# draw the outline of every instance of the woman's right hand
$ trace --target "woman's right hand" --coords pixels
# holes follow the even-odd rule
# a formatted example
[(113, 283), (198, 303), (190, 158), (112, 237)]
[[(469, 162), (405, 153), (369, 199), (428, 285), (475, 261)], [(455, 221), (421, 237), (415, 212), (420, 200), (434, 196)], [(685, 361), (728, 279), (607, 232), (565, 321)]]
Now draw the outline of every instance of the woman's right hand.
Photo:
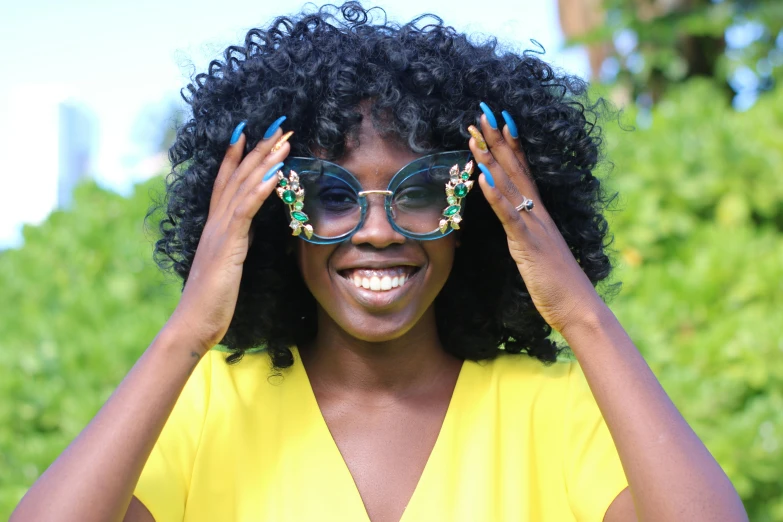
[(244, 133), (228, 148), (215, 181), (208, 215), (180, 301), (167, 325), (181, 327), (187, 336), (203, 348), (203, 354), (222, 340), (231, 322), (236, 306), (243, 267), (252, 240), (251, 221), (278, 183), (276, 173), (282, 166), (282, 162), (291, 149), (287, 141), (291, 132), (281, 138), (282, 131), (278, 129), (270, 138), (260, 141), (252, 151), (242, 158), (246, 140)]

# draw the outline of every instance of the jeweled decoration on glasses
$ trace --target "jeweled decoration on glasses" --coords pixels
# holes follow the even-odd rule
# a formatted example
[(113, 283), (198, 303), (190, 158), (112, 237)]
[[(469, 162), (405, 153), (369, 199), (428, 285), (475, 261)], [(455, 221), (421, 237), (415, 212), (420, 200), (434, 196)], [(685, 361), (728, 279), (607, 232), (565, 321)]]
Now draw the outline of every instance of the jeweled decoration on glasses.
[(308, 215), (303, 212), (305, 191), (303, 187), (300, 186), (298, 173), (290, 169), (288, 179), (281, 170), (277, 172), (278, 181), (277, 194), (288, 207), (291, 220), (289, 226), (293, 231), (293, 236), (299, 236), (303, 230), (308, 239), (312, 237), (313, 233), (313, 229), (312, 225), (308, 223), (309, 219)]
[(459, 224), (462, 220), (461, 212), (463, 199), (473, 187), (474, 181), (469, 179), (473, 172), (474, 168), (474, 164), (471, 159), (460, 172), (458, 164), (452, 166), (449, 173), (451, 177), (445, 188), (448, 206), (444, 209), (443, 214), (445, 219), (441, 219), (439, 223), (439, 228), (442, 234), (450, 227), (456, 230), (460, 229)]

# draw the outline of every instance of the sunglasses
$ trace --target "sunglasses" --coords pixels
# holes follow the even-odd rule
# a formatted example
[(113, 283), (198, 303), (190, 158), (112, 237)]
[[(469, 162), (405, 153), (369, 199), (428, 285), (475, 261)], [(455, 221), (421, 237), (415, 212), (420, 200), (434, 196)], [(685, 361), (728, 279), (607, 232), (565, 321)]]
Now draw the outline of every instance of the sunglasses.
[(291, 220), (290, 226), (294, 234), (309, 242), (317, 244), (330, 244), (346, 241), (364, 225), (368, 207), (367, 196), (371, 194), (384, 195), (387, 218), (393, 229), (408, 238), (416, 240), (436, 240), (459, 228), (465, 203), (463, 199), (474, 184), (470, 178), (474, 168), (470, 150), (438, 153), (419, 158), (405, 165), (393, 176), (386, 190), (365, 190), (353, 174), (337, 164), (315, 158), (292, 157), (285, 160), (284, 169), (289, 171), (289, 177), (279, 170), (277, 194), (288, 207), (287, 212)]

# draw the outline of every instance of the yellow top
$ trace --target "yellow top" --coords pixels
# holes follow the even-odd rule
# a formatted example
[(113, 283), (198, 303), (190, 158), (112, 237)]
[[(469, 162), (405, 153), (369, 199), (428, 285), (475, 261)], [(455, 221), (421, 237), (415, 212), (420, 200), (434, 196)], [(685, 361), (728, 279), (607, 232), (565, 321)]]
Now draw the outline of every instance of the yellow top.
[[(321, 414), (298, 352), (293, 350), (295, 363), (278, 377), (271, 377), (269, 355), (265, 352), (246, 355), (238, 365), (226, 365), (224, 353), (213, 350), (196, 366), (142, 473), (135, 494), (159, 522), (250, 522), (369, 521), (361, 497)], [(493, 361), (463, 363), (439, 436), (401, 522), (438, 521), (460, 522), (495, 521), (536, 522), (601, 521), (609, 504), (628, 485), (614, 445), (577, 362), (560, 362), (547, 366), (527, 356), (503, 354)]]

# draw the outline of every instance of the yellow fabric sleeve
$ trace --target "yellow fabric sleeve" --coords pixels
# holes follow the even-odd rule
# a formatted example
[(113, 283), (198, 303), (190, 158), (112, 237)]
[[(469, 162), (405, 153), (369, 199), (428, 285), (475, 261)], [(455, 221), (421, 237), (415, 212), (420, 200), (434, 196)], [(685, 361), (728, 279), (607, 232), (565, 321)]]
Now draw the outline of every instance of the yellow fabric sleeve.
[(582, 371), (577, 363), (573, 363), (569, 372), (569, 385), (568, 402), (566, 408), (566, 458), (565, 463), (566, 485), (572, 511), (579, 522), (601, 522), (609, 506), (621, 491), (627, 487), (627, 481), (615, 445)]
[(134, 496), (140, 500), (152, 514), (156, 522), (181, 522), (184, 518), (193, 465), (203, 429), (209, 398), (213, 358), (209, 351), (189, 378), (146, 463), (134, 492)]

